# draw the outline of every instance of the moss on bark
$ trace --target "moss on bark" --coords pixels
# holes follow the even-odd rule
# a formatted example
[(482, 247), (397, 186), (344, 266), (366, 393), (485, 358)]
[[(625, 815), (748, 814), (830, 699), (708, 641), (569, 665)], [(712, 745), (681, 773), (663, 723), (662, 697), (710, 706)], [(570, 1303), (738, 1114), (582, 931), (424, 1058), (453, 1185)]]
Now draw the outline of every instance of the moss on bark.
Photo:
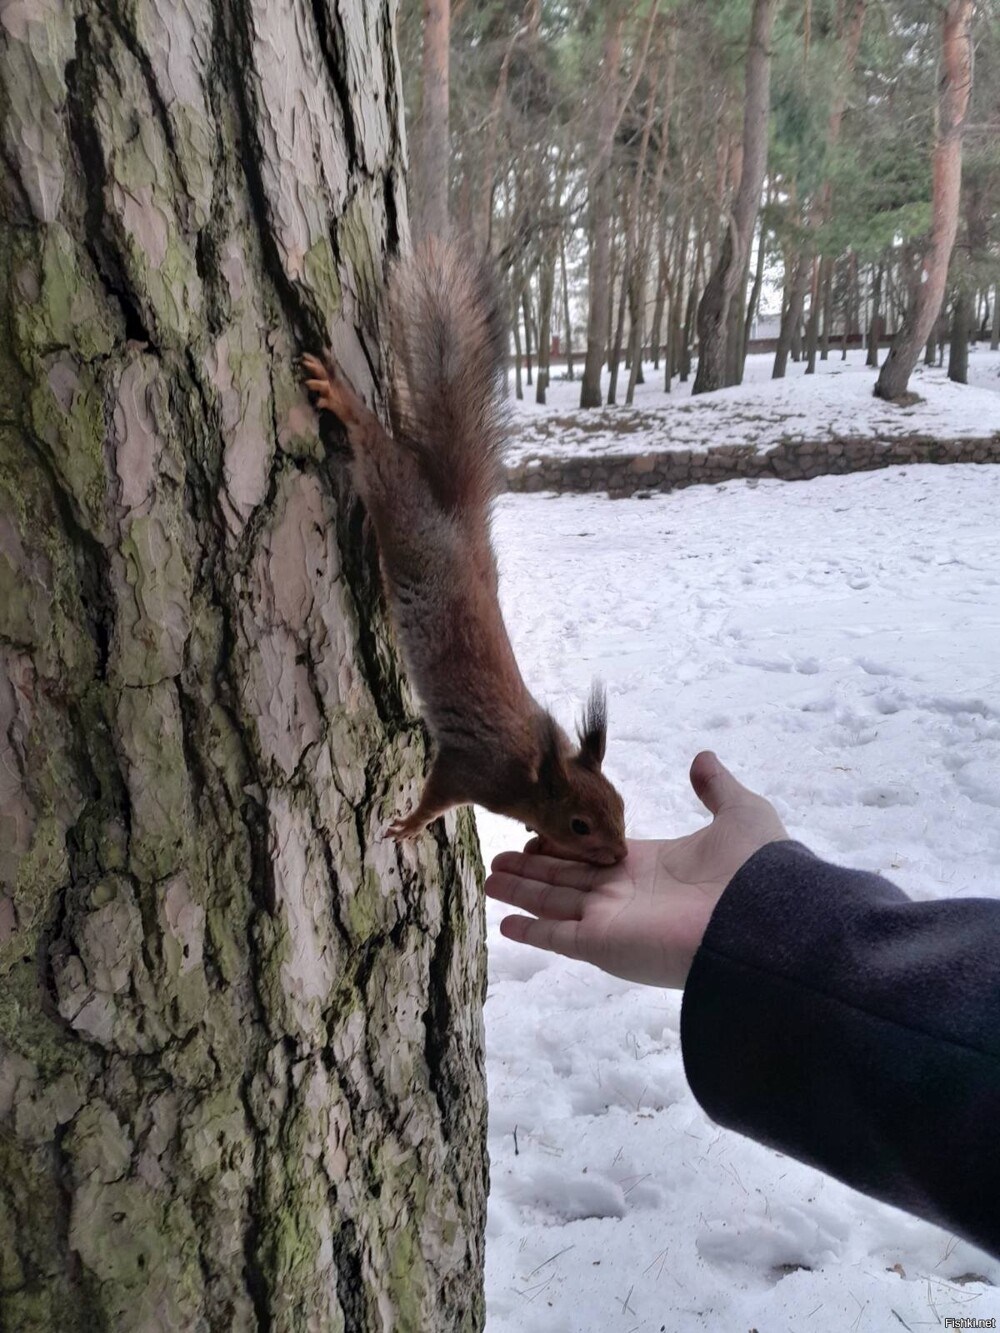
[(97, 9), (71, 0), (13, 9), (0, 33), (0, 121), (5, 143), (0, 278), (0, 1329), (36, 1330), (459, 1329), (481, 1327), (485, 1198), (481, 872), (468, 818), (401, 850), (378, 835), (421, 772), (425, 755), (380, 603), (373, 553), (341, 454), (327, 459), (293, 362), (301, 347), (330, 341), (362, 376), (382, 362), (373, 309), (403, 212), (401, 131), (391, 14), (357, 2), (269, 7), (238, 0), (166, 8), (153, 0), (116, 0)]

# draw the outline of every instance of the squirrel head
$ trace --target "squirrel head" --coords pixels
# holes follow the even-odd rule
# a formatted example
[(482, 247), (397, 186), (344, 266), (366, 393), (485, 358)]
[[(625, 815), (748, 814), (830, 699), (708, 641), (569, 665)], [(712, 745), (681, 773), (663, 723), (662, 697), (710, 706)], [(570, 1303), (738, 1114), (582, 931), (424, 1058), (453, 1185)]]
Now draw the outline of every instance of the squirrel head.
[(601, 771), (607, 740), (607, 709), (604, 688), (594, 684), (578, 732), (579, 749), (575, 749), (551, 716), (544, 714), (541, 758), (537, 778), (538, 800), (532, 811), (532, 829), (542, 838), (546, 851), (601, 865), (612, 865), (626, 857), (624, 806), (621, 796)]

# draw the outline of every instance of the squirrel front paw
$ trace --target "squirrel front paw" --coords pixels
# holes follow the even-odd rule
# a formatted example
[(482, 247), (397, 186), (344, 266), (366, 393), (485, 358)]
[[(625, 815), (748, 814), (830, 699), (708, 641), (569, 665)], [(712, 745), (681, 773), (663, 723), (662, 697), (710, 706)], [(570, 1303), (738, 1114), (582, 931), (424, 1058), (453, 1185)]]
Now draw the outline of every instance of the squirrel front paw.
[(409, 841), (418, 836), (427, 825), (421, 817), (416, 817), (414, 812), (408, 816), (396, 820), (386, 828), (384, 836), (391, 838), (396, 841)]
[(305, 387), (316, 395), (316, 406), (331, 412), (347, 427), (361, 423), (368, 414), (368, 410), (338, 367), (331, 355), (321, 358), (305, 353), (300, 359), (305, 375)]

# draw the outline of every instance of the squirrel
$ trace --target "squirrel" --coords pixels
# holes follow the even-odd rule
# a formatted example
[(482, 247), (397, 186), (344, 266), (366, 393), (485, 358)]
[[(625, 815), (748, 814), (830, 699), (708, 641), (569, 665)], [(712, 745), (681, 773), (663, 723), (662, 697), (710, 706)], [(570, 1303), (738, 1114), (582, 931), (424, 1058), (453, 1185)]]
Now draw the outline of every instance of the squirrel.
[(389, 284), (389, 339), (394, 369), (390, 398), (391, 433), (358, 395), (332, 357), (302, 356), (306, 387), (316, 395), (316, 406), (335, 415), (347, 431), (355, 484), (373, 523), (390, 613), (435, 751), (418, 805), (386, 830), (396, 840), (412, 838), (452, 806), (473, 803), (526, 824), (541, 851), (607, 866), (626, 857), (623, 799), (601, 771), (607, 736), (606, 693), (594, 685), (574, 744), (553, 717), (536, 702), (523, 681), (499, 607), (497, 565), (490, 534), (490, 508), (499, 488), (505, 434), (506, 329), (496, 282), (487, 263), (459, 244), (431, 239), (392, 268)]

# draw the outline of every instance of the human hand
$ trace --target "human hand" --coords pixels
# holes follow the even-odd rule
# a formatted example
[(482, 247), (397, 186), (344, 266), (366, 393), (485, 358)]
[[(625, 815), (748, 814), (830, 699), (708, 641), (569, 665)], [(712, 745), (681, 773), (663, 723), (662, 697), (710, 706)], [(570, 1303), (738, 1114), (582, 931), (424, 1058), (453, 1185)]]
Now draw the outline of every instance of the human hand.
[(587, 962), (624, 979), (662, 987), (682, 988), (715, 906), (731, 879), (752, 854), (768, 843), (789, 837), (771, 803), (743, 787), (711, 752), (701, 752), (693, 761), (690, 773), (691, 786), (713, 816), (712, 824), (692, 834), (670, 840), (629, 840), (626, 860), (608, 868), (547, 856), (536, 839), (523, 853), (503, 852), (494, 859), (485, 887), (488, 896), (534, 915), (504, 917), (500, 932), (507, 938)]

